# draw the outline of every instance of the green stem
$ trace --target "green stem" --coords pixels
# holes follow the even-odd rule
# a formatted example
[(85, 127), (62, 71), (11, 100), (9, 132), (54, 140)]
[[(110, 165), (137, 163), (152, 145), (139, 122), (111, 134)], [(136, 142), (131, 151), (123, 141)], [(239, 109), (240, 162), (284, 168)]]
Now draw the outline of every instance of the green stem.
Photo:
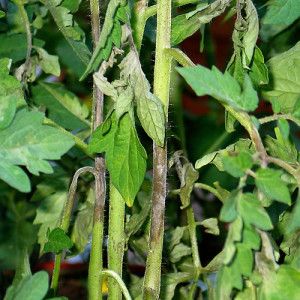
[(202, 183), (195, 183), (194, 186), (194, 188), (198, 188), (201, 189), (206, 190), (215, 196), (222, 202), (223, 202), (222, 197), (218, 191), (214, 188), (206, 184)]
[(30, 24), (26, 10), (24, 6), (24, 2), (22, 1), (16, 1), (17, 6), (19, 10), (21, 18), (25, 28), (27, 44), (27, 50), (26, 57), (24, 65), (24, 71), (22, 75), (22, 81), (23, 83), (27, 80), (26, 79), (27, 72), (30, 66), (30, 60), (32, 48), (32, 35), (31, 31)]
[[(146, 266), (143, 289), (143, 295), (144, 299), (159, 299), (161, 279), (161, 268), (164, 228), (164, 220), (166, 189), (167, 165), (167, 145), (160, 147), (154, 144), (153, 157), (153, 183), (152, 202), (151, 225), (150, 232), (149, 249)], [(171, 0), (157, 0), (157, 25), (156, 48), (155, 58), (154, 79), (154, 94), (162, 101), (167, 119), (168, 113), (170, 86), (171, 66), (171, 59), (163, 52), (170, 47), (171, 23)]]
[(78, 148), (84, 153), (89, 156), (91, 156), (87, 149), (87, 144), (82, 140), (78, 137), (74, 135), (62, 127), (52, 120), (48, 118), (45, 117), (43, 121), (44, 126), (45, 125), (48, 125), (56, 128), (73, 139), (77, 148)]
[[(101, 156), (97, 156), (95, 159), (95, 200), (92, 235), (92, 240), (88, 276), (88, 295), (90, 300), (98, 300), (102, 299), (102, 280), (103, 258), (103, 249), (104, 211), (106, 191), (105, 170), (105, 159)], [(93, 46), (95, 52), (99, 40), (100, 32), (100, 15), (99, 0), (90, 0), (91, 22)], [(93, 131), (103, 122), (103, 95), (94, 82), (93, 83)]]
[(130, 300), (132, 299), (126, 286), (122, 279), (119, 275), (119, 274), (111, 270), (103, 270), (102, 273), (102, 275), (105, 275), (111, 277), (117, 284), (120, 288), (121, 292), (123, 293), (124, 297), (126, 300)]
[(223, 103), (224, 108), (235, 117), (248, 133), (254, 145), (256, 150), (259, 154), (262, 162), (262, 166), (266, 167), (267, 161), (267, 153), (263, 144), (260, 136), (257, 129), (251, 120), (250, 116), (247, 113), (234, 110), (231, 106), (228, 105)]
[(264, 124), (269, 122), (276, 121), (280, 119), (284, 119), (289, 120), (293, 122), (299, 126), (300, 126), (300, 124), (299, 120), (293, 117), (292, 115), (288, 114), (276, 114), (274, 115), (273, 115), (265, 117), (259, 119), (260, 124)]
[[(109, 238), (108, 247), (108, 265), (109, 269), (113, 271), (122, 279), (123, 255), (124, 257), (125, 239), (124, 225), (125, 217), (125, 202), (124, 200), (116, 188), (110, 183), (109, 213), (109, 230), (108, 234)], [(122, 300), (122, 293), (121, 286), (116, 282), (114, 278), (109, 278), (109, 300)]]
[[(88, 167), (83, 167), (77, 170), (74, 175), (70, 186), (67, 200), (65, 203), (61, 217), (60, 223), (59, 227), (65, 231), (67, 234), (70, 223), (72, 213), (74, 205), (76, 192), (77, 188), (78, 178), (83, 174), (88, 172), (91, 173), (95, 176), (95, 171), (93, 167), (90, 167), (86, 166)], [(62, 259), (62, 253), (60, 253), (55, 256), (55, 262), (52, 277), (51, 284), (51, 288), (55, 294), (58, 287), (59, 276), (60, 272), (60, 267)]]
[(195, 221), (193, 207), (192, 209), (191, 203), (186, 209), (188, 227), (192, 252), (192, 254), (194, 269), (195, 274), (194, 275), (194, 283), (193, 283), (189, 292), (188, 299), (193, 300), (194, 298), (195, 292), (197, 288), (197, 282), (199, 278), (202, 266), (201, 263), (200, 259), (198, 246), (197, 239), (196, 226), (197, 226)]
[[(188, 296), (188, 300), (193, 300), (197, 287), (197, 282), (199, 278), (201, 272), (202, 266), (201, 264), (199, 252), (197, 240), (197, 236), (196, 229), (197, 225), (195, 221), (194, 212), (191, 203), (189, 203), (185, 210), (186, 215), (187, 219), (187, 223), (189, 232), (192, 254), (194, 270), (194, 274), (193, 279), (194, 281), (190, 288)], [(181, 162), (180, 157), (176, 152), (174, 156), (175, 167), (182, 187), (185, 183), (183, 181), (183, 167)]]
[(169, 56), (181, 65), (181, 66), (186, 67), (191, 66), (195, 66), (195, 65), (187, 55), (181, 50), (177, 48), (171, 48), (169, 49), (165, 49), (165, 54)]

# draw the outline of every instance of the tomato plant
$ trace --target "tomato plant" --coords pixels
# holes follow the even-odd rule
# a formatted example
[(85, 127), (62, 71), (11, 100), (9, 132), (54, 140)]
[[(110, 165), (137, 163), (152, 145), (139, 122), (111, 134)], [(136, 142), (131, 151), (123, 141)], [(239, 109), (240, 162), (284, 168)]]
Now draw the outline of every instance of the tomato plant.
[[(209, 1), (191, 0), (90, 0), (89, 8), (79, 0), (3, 1), (0, 5), (0, 175), (1, 183), (0, 262), (3, 299), (65, 299), (60, 293), (61, 266), (63, 261), (85, 251), (89, 253), (86, 287), (88, 299), (183, 299), (258, 299), (262, 300), (298, 299), (300, 294), (300, 162), (299, 158), (300, 92), (300, 44), (298, 40), (300, 9), (299, 0), (214, 0)], [(214, 51), (211, 30), (216, 21), (220, 32), (225, 21), (233, 24), (231, 41), (232, 52), (223, 71), (217, 68), (213, 58), (222, 50)], [(182, 110), (181, 93), (191, 94), (199, 104), (204, 99), (209, 108), (198, 119), (197, 123)], [(195, 64), (189, 56), (181, 50), (180, 44), (191, 45), (191, 37), (197, 35), (201, 38), (197, 51), (206, 56), (206, 64)], [(49, 278), (45, 271), (32, 272), (35, 268), (33, 262), (48, 253), (56, 258)], [(8, 280), (5, 271), (14, 270), (13, 280)], [(135, 272), (132, 267), (137, 262), (142, 272)]]

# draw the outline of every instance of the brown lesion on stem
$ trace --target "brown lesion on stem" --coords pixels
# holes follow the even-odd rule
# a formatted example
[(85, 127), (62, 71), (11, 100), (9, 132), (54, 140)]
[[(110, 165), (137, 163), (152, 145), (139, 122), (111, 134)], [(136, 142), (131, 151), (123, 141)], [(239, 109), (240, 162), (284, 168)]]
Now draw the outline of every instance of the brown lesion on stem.
[(153, 160), (154, 164), (153, 173), (153, 182), (156, 182), (153, 186), (152, 199), (152, 212), (151, 223), (152, 221), (151, 230), (150, 240), (153, 244), (160, 239), (162, 235), (164, 227), (164, 222), (165, 200), (167, 192), (166, 189), (167, 167), (167, 147), (162, 148), (158, 146), (154, 145), (153, 150)]

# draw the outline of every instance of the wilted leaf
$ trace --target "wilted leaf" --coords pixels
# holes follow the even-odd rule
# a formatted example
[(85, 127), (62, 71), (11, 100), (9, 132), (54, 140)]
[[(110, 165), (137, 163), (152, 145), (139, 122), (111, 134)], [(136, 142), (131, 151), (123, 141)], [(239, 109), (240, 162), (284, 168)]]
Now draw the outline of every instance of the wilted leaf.
[(189, 206), (190, 202), (190, 197), (191, 193), (193, 190), (194, 184), (197, 180), (199, 176), (199, 172), (194, 169), (192, 164), (191, 163), (187, 163), (182, 166), (181, 182), (180, 193), (179, 193), (181, 201), (182, 204), (181, 209), (183, 209)]
[(142, 69), (137, 52), (132, 50), (123, 60), (119, 66), (121, 70), (121, 79), (126, 80), (130, 83), (135, 96), (135, 101), (137, 105), (137, 114), (142, 126), (145, 131), (158, 145), (163, 146), (165, 141), (165, 115), (161, 101), (150, 92), (150, 85)]

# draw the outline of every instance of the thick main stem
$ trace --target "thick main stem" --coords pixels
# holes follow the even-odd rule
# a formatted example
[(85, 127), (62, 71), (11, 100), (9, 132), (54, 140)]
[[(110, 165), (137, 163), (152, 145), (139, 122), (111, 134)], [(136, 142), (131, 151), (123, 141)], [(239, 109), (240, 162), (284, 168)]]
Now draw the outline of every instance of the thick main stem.
[[(164, 230), (164, 220), (166, 189), (167, 165), (167, 145), (160, 147), (154, 144), (153, 159), (153, 185), (152, 202), (151, 223), (149, 249), (147, 260), (143, 291), (144, 295), (144, 299), (159, 299), (161, 279), (161, 266)], [(167, 119), (168, 112), (171, 68), (171, 60), (163, 51), (170, 48), (171, 22), (171, 0), (157, 0), (157, 26), (156, 49), (155, 59), (154, 80), (154, 94), (162, 101)]]
[[(124, 254), (125, 240), (124, 224), (125, 218), (125, 202), (124, 200), (116, 188), (110, 183), (109, 211), (109, 230), (108, 237), (109, 235), (108, 248), (108, 267), (122, 278), (123, 258)], [(122, 299), (122, 291), (117, 281), (113, 278), (109, 278), (109, 300), (118, 300)]]
[[(95, 158), (95, 201), (93, 225), (92, 236), (92, 241), (88, 277), (88, 292), (90, 300), (97, 300), (102, 299), (102, 280), (101, 282), (103, 265), (103, 239), (104, 217), (104, 210), (106, 189), (105, 174), (105, 162), (103, 157), (99, 156)], [(103, 95), (94, 82), (93, 87), (93, 131), (103, 122)], [(99, 39), (100, 33), (100, 17), (99, 0), (90, 0), (90, 1), (92, 35), (94, 50)]]

